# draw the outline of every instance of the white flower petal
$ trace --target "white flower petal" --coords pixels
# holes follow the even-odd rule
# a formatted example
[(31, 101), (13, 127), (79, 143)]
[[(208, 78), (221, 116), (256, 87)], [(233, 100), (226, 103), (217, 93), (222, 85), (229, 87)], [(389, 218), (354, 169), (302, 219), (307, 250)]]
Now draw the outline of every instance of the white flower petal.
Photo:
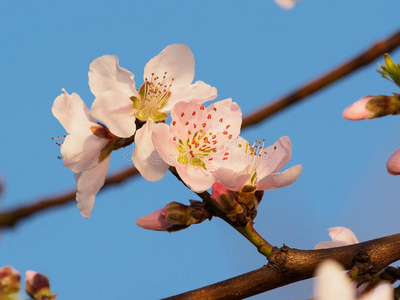
[(89, 114), (89, 110), (78, 94), (74, 93), (70, 95), (64, 91), (64, 93), (60, 95), (56, 98), (52, 107), (52, 113), (57, 119), (68, 133), (70, 133), (73, 122), (77, 120), (82, 121), (96, 122)]
[(95, 167), (91, 169), (83, 171), (82, 173), (75, 173), (74, 175), (76, 182), (77, 186), (77, 190), (76, 199), (78, 203), (78, 208), (81, 213), (83, 217), (89, 218), (94, 205), (95, 197), (100, 189), (104, 184), (106, 175), (109, 167), (110, 159), (110, 155)]
[(174, 78), (173, 85), (174, 88), (191, 84), (194, 78), (194, 69), (195, 63), (193, 54), (189, 48), (189, 47), (183, 44), (173, 44), (168, 46), (160, 53), (149, 61), (146, 65), (144, 71), (144, 80), (152, 78), (152, 73), (161, 78), (163, 77), (165, 72), (167, 72), (166, 77), (165, 84), (169, 84), (173, 81), (170, 79)]
[(191, 190), (197, 193), (203, 192), (211, 187), (215, 181), (215, 178), (211, 172), (209, 172), (198, 166), (189, 165), (185, 164), (177, 164), (176, 169), (180, 177)]
[(90, 65), (90, 70), (88, 74), (89, 78), (89, 84), (91, 91), (95, 96), (95, 97), (99, 97), (103, 92), (110, 90), (118, 91), (124, 93), (129, 97), (138, 95), (137, 94), (136, 88), (134, 80), (134, 75), (126, 69), (120, 67), (118, 61), (118, 57), (114, 55), (105, 55), (95, 59)]
[(154, 182), (161, 179), (165, 174), (168, 170), (169, 166), (166, 162), (164, 162), (155, 148), (152, 139), (152, 133), (155, 126), (154, 122), (150, 120), (146, 122), (146, 124), (136, 132), (135, 139), (135, 148), (132, 156), (132, 160), (135, 166), (146, 180)]
[(325, 249), (339, 247), (346, 246), (349, 244), (342, 242), (324, 241), (323, 242), (319, 242), (314, 248), (314, 250)]
[(153, 145), (159, 154), (162, 160), (169, 165), (174, 166), (177, 164), (178, 152), (178, 144), (173, 141), (173, 137), (170, 132), (170, 127), (166, 124), (160, 123), (154, 125), (152, 136)]
[(336, 262), (331, 260), (327, 260), (320, 265), (317, 270), (316, 275), (317, 276), (316, 280), (315, 295), (318, 300), (355, 300), (355, 290), (352, 286), (350, 280), (344, 272), (344, 269)]
[(170, 112), (175, 104), (181, 101), (186, 101), (184, 102), (191, 101), (200, 104), (202, 104), (207, 101), (215, 99), (218, 95), (217, 94), (217, 89), (207, 84), (202, 81), (197, 81), (193, 85), (178, 87), (174, 89), (171, 88), (171, 97), (161, 111), (166, 112)]
[(331, 237), (333, 242), (342, 243), (346, 244), (344, 245), (349, 245), (359, 243), (355, 235), (350, 229), (343, 227), (338, 226), (340, 227), (333, 227), (328, 229), (330, 237)]
[(213, 172), (217, 182), (218, 182), (222, 183), (224, 187), (230, 190), (236, 191), (240, 191), (246, 183), (250, 178), (252, 174), (242, 174), (238, 173), (233, 170), (227, 168), (221, 167), (219, 168)]
[(295, 182), (299, 176), (302, 170), (302, 166), (300, 165), (296, 165), (280, 173), (275, 173), (268, 175), (265, 177), (259, 180), (256, 184), (257, 190), (271, 190), (287, 186)]
[(61, 147), (61, 152), (63, 159), (63, 166), (67, 167), (75, 173), (79, 173), (87, 169), (92, 168), (98, 164), (98, 160), (100, 153), (101, 149), (107, 144), (108, 140), (100, 138), (92, 134), (89, 128), (82, 126), (80, 131), (75, 131), (66, 137)]
[(97, 97), (93, 103), (91, 109), (91, 115), (95, 118), (104, 123), (113, 134), (119, 137), (126, 138), (132, 136), (135, 132), (136, 128), (133, 104), (127, 95), (121, 92), (115, 91), (106, 91)]
[[(261, 162), (257, 170), (257, 175), (259, 179), (264, 177), (270, 174), (278, 171), (289, 161), (291, 157), (292, 147), (289, 137), (285, 136), (279, 138), (279, 140), (272, 145), (267, 147), (262, 151)], [(264, 155), (265, 151), (267, 154)]]
[(359, 300), (393, 300), (393, 286), (389, 284), (382, 284), (375, 288), (375, 289), (360, 297)]

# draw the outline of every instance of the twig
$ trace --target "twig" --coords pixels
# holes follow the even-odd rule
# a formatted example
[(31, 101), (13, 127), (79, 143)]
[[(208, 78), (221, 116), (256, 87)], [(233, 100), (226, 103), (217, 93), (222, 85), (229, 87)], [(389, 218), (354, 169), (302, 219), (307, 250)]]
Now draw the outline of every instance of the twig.
[[(385, 53), (389, 52), (400, 46), (400, 30), (388, 38), (377, 43), (361, 54), (350, 60), (339, 67), (308, 83), (288, 95), (283, 97), (253, 113), (243, 119), (242, 128), (248, 127), (256, 124), (266, 119), (272, 115), (318, 91), (373, 61)], [(0, 212), (0, 228), (11, 227), (15, 226), (18, 222), (30, 216), (51, 208), (66, 204), (75, 201), (76, 189), (61, 195), (40, 199), (13, 209)], [(101, 191), (107, 187), (124, 181), (137, 175), (139, 171), (132, 167), (116, 173), (107, 179)], [(117, 182), (113, 178), (118, 178)]]

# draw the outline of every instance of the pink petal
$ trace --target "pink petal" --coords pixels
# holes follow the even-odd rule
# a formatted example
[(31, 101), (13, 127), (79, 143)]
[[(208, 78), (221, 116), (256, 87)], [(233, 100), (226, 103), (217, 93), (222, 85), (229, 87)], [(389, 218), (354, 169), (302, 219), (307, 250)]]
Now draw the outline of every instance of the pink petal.
[(213, 172), (217, 182), (219, 182), (226, 188), (230, 190), (236, 191), (240, 191), (246, 183), (251, 178), (251, 174), (241, 174), (231, 169), (220, 167)]
[(205, 129), (211, 128), (211, 132), (224, 132), (229, 125), (229, 134), (231, 134), (235, 137), (239, 135), (241, 127), (242, 119), (242, 113), (240, 108), (236, 102), (232, 102), (231, 98), (219, 101), (207, 107), (207, 112), (211, 112), (215, 108), (216, 110), (212, 118), (208, 123)]
[(301, 173), (302, 169), (302, 165), (296, 165), (280, 173), (276, 173), (268, 175), (260, 180), (256, 183), (257, 190), (271, 190), (287, 186), (295, 182)]
[(72, 123), (78, 120), (81, 121), (96, 122), (89, 114), (89, 110), (78, 94), (74, 93), (70, 95), (64, 91), (63, 89), (64, 93), (57, 97), (54, 102), (52, 109), (52, 113), (58, 120), (68, 133), (71, 131)]
[(175, 224), (173, 224), (165, 220), (165, 218), (162, 214), (163, 209), (158, 209), (145, 216), (138, 218), (136, 222), (137, 225), (145, 229), (157, 231), (166, 231), (171, 227)]
[[(161, 78), (163, 77), (165, 72), (167, 72), (166, 77), (165, 84), (170, 85), (171, 81), (174, 88), (191, 84), (194, 78), (194, 69), (195, 63), (193, 54), (189, 48), (189, 47), (183, 44), (173, 44), (168, 46), (160, 53), (149, 61), (146, 65), (144, 71), (144, 80), (152, 78), (152, 73)], [(174, 78), (173, 83), (172, 78)]]
[(345, 246), (358, 243), (358, 241), (356, 237), (353, 232), (349, 229), (344, 227), (334, 227), (328, 229), (330, 237), (332, 238), (332, 241), (322, 242), (318, 243), (314, 248), (315, 249), (322, 249), (338, 247)]
[(129, 97), (138, 95), (137, 93), (133, 74), (127, 70), (119, 66), (118, 57), (114, 55), (105, 55), (95, 59), (90, 66), (90, 70), (88, 74), (89, 78), (89, 85), (91, 90), (95, 97), (99, 97), (103, 92), (110, 90), (117, 91), (121, 92), (125, 94)]
[(110, 132), (119, 137), (127, 138), (133, 135), (136, 129), (134, 111), (132, 102), (126, 94), (116, 91), (106, 91), (96, 98), (91, 107), (91, 115), (106, 125), (110, 131)]
[(318, 300), (355, 300), (355, 290), (351, 284), (350, 278), (348, 278), (344, 271), (343, 267), (336, 262), (331, 260), (327, 260), (320, 265), (317, 269), (316, 274), (317, 278), (316, 279), (315, 295)]
[(155, 148), (159, 154), (162, 160), (169, 165), (174, 166), (177, 164), (178, 154), (178, 143), (173, 141), (173, 137), (170, 132), (170, 127), (166, 124), (160, 123), (154, 125), (152, 136), (152, 141)]
[(295, 4), (298, 0), (275, 0), (276, 3), (280, 6), (285, 9), (289, 9), (293, 8)]
[(155, 125), (153, 121), (147, 121), (145, 125), (136, 132), (135, 139), (135, 148), (132, 156), (132, 160), (135, 166), (146, 180), (154, 182), (161, 179), (165, 174), (168, 171), (169, 165), (163, 161), (159, 154), (155, 148), (152, 139), (152, 135)]
[(386, 164), (388, 172), (392, 175), (400, 175), (400, 148), (399, 148), (392, 154)]
[(198, 193), (202, 192), (210, 188), (215, 183), (215, 179), (212, 173), (207, 171), (202, 168), (198, 166), (189, 165), (183, 164), (176, 164), (176, 169), (181, 178), (190, 189), (195, 192)]
[(258, 178), (262, 178), (270, 174), (278, 171), (289, 161), (291, 157), (292, 147), (289, 137), (283, 136), (276, 142), (273, 145), (269, 146), (262, 151), (261, 161), (258, 166), (257, 171)]
[(26, 280), (28, 281), (32, 281), (34, 277), (39, 273), (36, 272), (31, 270), (27, 270), (26, 273)]
[(366, 107), (367, 103), (374, 97), (369, 95), (358, 100), (343, 111), (342, 117), (349, 120), (360, 120), (369, 118), (372, 113)]
[(332, 241), (337, 242), (342, 242), (347, 244), (348, 245), (359, 243), (355, 235), (350, 229), (343, 227), (334, 227), (328, 229), (330, 237), (332, 238)]
[(78, 208), (81, 213), (85, 218), (89, 218), (94, 205), (95, 197), (100, 189), (104, 184), (107, 172), (109, 167), (110, 161), (110, 154), (101, 162), (95, 167), (91, 169), (83, 171), (82, 173), (75, 173), (74, 175), (77, 186), (77, 190), (76, 199), (78, 203)]

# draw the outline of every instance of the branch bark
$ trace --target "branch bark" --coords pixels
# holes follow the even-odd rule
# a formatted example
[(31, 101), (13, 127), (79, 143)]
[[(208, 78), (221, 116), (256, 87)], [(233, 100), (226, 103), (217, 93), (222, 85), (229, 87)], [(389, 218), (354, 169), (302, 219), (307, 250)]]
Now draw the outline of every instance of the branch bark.
[(269, 257), (269, 263), (261, 268), (239, 276), (204, 287), (171, 297), (165, 298), (165, 300), (187, 300), (192, 299), (200, 300), (211, 299), (215, 300), (236, 299), (242, 299), (274, 289), (288, 284), (307, 279), (312, 278), (316, 268), (322, 261), (329, 258), (337, 261), (343, 265), (346, 269), (350, 269), (355, 265), (359, 270), (359, 276), (365, 280), (371, 280), (376, 273), (390, 264), (400, 259), (400, 234), (393, 235), (357, 244), (341, 247), (317, 250), (301, 250), (289, 248), (285, 246), (278, 248), (274, 247), (272, 253)]
[[(340, 66), (308, 83), (291, 93), (268, 104), (263, 108), (245, 117), (242, 123), (242, 128), (244, 128), (255, 125), (280, 111), (305, 98), (370, 63), (385, 53), (390, 52), (400, 46), (400, 30), (388, 38), (377, 43), (359, 55), (351, 59)], [(72, 190), (63, 194), (37, 200), (23, 206), (8, 210), (0, 211), (0, 228), (12, 227), (28, 217), (49, 209), (73, 202), (75, 199), (76, 190)], [(102, 190), (108, 187), (125, 181), (137, 175), (138, 171), (133, 167), (118, 172), (107, 178)]]

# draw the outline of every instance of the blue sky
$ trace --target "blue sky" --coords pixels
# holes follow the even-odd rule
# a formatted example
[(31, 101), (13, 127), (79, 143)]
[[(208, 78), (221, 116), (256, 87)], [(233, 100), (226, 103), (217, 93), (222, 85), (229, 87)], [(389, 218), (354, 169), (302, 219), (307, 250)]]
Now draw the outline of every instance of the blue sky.
[[(87, 71), (92, 60), (104, 54), (118, 54), (122, 66), (134, 73), (139, 83), (146, 62), (171, 43), (186, 43), (196, 58), (196, 80), (202, 80), (218, 88), (219, 100), (232, 97), (246, 114), (308, 81), (356, 54), (376, 41), (398, 30), (399, 0), (359, 0), (347, 1), (303, 0), (291, 11), (280, 9), (272, 0), (219, 1), (81, 1), (69, 0), (13, 1), (5, 0), (0, 11), (0, 52), (1, 128), (0, 173), (6, 184), (0, 207), (4, 209), (74, 188), (73, 174), (57, 159), (59, 149), (50, 138), (64, 134), (64, 130), (51, 113), (51, 105), (63, 88), (81, 95), (88, 107), (94, 99), (88, 87)], [(47, 274), (51, 279), (52, 289), (59, 294), (59, 299), (158, 299), (233, 277), (260, 267), (267, 262), (254, 247), (221, 220), (216, 219), (173, 234), (146, 231), (136, 226), (136, 219), (172, 201), (186, 202), (197, 197), (169, 174), (159, 182), (150, 183), (139, 177), (99, 194), (91, 218), (84, 219), (73, 204), (38, 215), (1, 234), (0, 249), (0, 265), (11, 264), (21, 272), (31, 269)], [(362, 241), (398, 232), (398, 195), (400, 178), (387, 174), (385, 165), (388, 158), (400, 145), (399, 116), (359, 122), (344, 121), (340, 115), (345, 107), (366, 94), (389, 94), (397, 91), (396, 86), (381, 78), (376, 71), (378, 62), (383, 63), (383, 57), (370, 65), (257, 126), (243, 131), (243, 136), (250, 140), (265, 138), (270, 145), (283, 135), (290, 136), (293, 146), (292, 158), (288, 165), (303, 164), (303, 172), (297, 182), (290, 187), (265, 193), (256, 221), (256, 229), (272, 244), (307, 249), (328, 238), (327, 227), (346, 226)], [(253, 298), (258, 299), (306, 299), (312, 296), (311, 281), (288, 286)], [(129, 148), (113, 153), (110, 170), (114, 171), (128, 164), (124, 159)], [(400, 51), (394, 51), (391, 57), (400, 62)]]

